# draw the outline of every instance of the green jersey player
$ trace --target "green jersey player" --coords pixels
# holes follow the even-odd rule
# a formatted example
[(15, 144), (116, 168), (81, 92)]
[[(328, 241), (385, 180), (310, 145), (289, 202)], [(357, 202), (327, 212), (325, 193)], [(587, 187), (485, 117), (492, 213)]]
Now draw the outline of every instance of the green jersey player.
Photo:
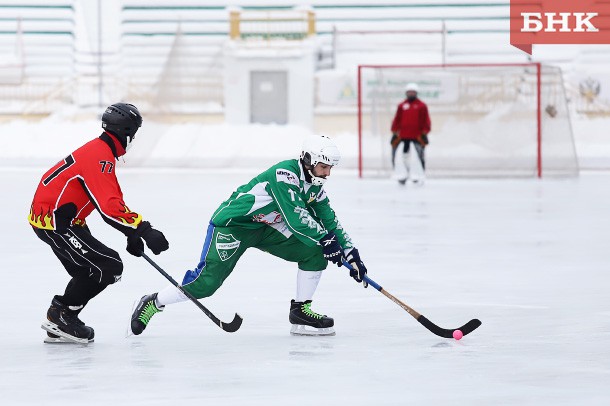
[[(336, 217), (323, 186), (333, 167), (338, 164), (340, 157), (338, 148), (328, 137), (312, 136), (305, 140), (300, 158), (280, 162), (255, 177), (249, 182), (237, 188), (228, 199), (220, 205), (211, 217), (199, 262), (195, 269), (187, 271), (182, 283), (183, 289), (197, 298), (204, 298), (212, 295), (230, 274), (243, 253), (249, 248), (255, 248), (298, 265), (296, 298), (291, 301), (289, 319), (292, 326), (291, 333), (297, 335), (335, 335), (333, 318), (314, 312), (311, 308), (311, 301), (322, 273), (329, 261), (341, 266), (344, 258), (355, 268), (350, 275), (360, 283), (366, 270), (358, 251)], [(132, 313), (131, 329), (134, 334), (141, 334), (148, 324), (152, 316), (169, 304), (189, 300), (181, 291), (171, 285), (161, 291), (142, 297)]]

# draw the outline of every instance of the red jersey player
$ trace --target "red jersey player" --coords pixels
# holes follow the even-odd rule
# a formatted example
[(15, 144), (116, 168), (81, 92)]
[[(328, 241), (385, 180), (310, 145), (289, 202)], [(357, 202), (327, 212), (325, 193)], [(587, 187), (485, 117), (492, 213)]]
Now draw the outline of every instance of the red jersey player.
[(72, 342), (87, 343), (93, 341), (95, 331), (79, 319), (79, 314), (86, 304), (109, 285), (120, 280), (124, 268), (119, 254), (93, 237), (85, 221), (87, 217), (95, 208), (106, 222), (127, 236), (127, 252), (139, 257), (144, 248), (142, 238), (152, 252), (157, 254), (168, 249), (169, 245), (163, 234), (154, 228), (137, 213), (130, 210), (123, 200), (123, 195), (116, 176), (115, 161), (129, 149), (142, 122), (142, 117), (134, 105), (117, 102), (106, 109), (102, 117), (102, 127), (105, 131), (99, 137), (83, 145), (47, 171), (43, 176), (37, 188), (28, 216), (28, 220), (37, 236), (50, 247), (71, 277), (63, 295), (54, 295), (45, 322), (40, 326), (48, 332), (45, 342)]
[[(418, 87), (416, 83), (408, 83), (405, 89), (406, 93), (406, 99), (399, 104), (392, 125), (391, 130), (393, 134), (391, 141), (392, 147), (392, 164), (395, 170), (399, 183), (404, 185), (409, 177), (414, 183), (423, 182), (425, 167), (425, 148), (428, 144), (428, 134), (431, 129), (431, 122), (427, 105), (418, 98)], [(395, 158), (396, 152), (401, 142), (403, 143), (402, 163), (396, 165)], [(415, 153), (418, 159), (410, 159), (410, 153)], [(418, 167), (411, 167), (414, 162)], [(412, 144), (414, 151), (410, 152)]]

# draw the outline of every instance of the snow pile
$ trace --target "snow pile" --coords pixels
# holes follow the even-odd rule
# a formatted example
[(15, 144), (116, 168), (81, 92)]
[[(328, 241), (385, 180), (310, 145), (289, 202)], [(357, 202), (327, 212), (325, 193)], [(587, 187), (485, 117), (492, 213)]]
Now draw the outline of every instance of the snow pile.
[[(256, 168), (299, 155), (302, 141), (312, 131), (298, 126), (264, 125), (260, 124), (240, 125), (190, 123), (172, 124), (151, 121), (145, 116), (143, 125), (137, 135), (134, 145), (124, 159), (125, 166), (140, 167), (185, 167), (208, 168)], [(81, 120), (69, 119), (59, 113), (37, 122), (16, 120), (0, 124), (0, 128), (3, 135), (0, 139), (0, 166), (48, 166), (56, 162), (81, 145), (102, 133), (101, 122), (96, 118)], [(342, 151), (343, 159), (341, 164), (342, 168), (356, 168), (357, 138), (356, 134), (330, 135)]]

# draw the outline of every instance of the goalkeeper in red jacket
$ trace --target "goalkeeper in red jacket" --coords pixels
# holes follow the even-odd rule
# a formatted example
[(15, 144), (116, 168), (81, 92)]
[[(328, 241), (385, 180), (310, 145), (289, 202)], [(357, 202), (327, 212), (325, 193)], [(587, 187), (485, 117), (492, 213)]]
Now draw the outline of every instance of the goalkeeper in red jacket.
[[(431, 129), (431, 122), (427, 105), (418, 98), (418, 87), (416, 83), (409, 83), (406, 87), (406, 99), (399, 104), (391, 127), (392, 135), (391, 143), (392, 147), (392, 163), (399, 183), (404, 185), (409, 178), (415, 183), (423, 182), (425, 170), (425, 148), (428, 144), (428, 135)], [(396, 162), (397, 151), (401, 151), (399, 162)], [(413, 158), (410, 154), (414, 154)]]

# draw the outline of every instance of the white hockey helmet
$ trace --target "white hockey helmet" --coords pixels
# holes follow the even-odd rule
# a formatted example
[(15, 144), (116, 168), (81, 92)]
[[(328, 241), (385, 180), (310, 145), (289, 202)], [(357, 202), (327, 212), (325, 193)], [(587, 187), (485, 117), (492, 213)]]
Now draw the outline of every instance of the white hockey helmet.
[(312, 184), (318, 186), (323, 185), (326, 179), (324, 178), (314, 176), (312, 172), (313, 168), (319, 163), (334, 166), (338, 164), (341, 158), (339, 150), (335, 143), (330, 138), (323, 136), (314, 135), (308, 137), (304, 140), (301, 155), (300, 157), (304, 164), (308, 168), (305, 168), (308, 172), (312, 179)]
[(407, 84), (405, 88), (405, 92), (411, 91), (418, 92), (419, 92), (419, 88), (417, 84), (418, 83), (411, 82)]

